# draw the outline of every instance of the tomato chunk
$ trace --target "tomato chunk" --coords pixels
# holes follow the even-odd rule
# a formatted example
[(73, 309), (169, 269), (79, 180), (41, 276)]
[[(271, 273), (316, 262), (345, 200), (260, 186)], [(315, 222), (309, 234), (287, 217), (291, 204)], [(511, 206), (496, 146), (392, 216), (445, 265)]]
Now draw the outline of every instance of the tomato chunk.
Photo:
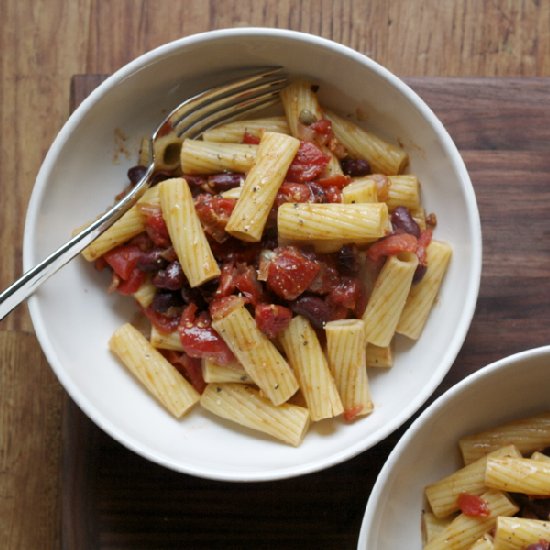
[(223, 242), (230, 236), (225, 233), (225, 227), (236, 203), (236, 199), (226, 198), (213, 196), (209, 194), (205, 193), (197, 196), (194, 202), (196, 211), (206, 233), (212, 236), (212, 238), (218, 242)]
[(412, 235), (407, 233), (395, 233), (376, 242), (368, 248), (367, 256), (374, 261), (378, 261), (383, 256), (395, 255), (404, 252), (409, 252), (416, 253), (418, 246), (418, 239)]
[(344, 175), (334, 175), (320, 178), (315, 182), (319, 185), (324, 188), (335, 187), (341, 190), (348, 185), (351, 181), (351, 177)]
[(211, 319), (208, 312), (203, 312), (196, 317), (197, 305), (191, 304), (183, 311), (178, 328), (181, 343), (184, 350), (191, 358), (208, 358), (220, 364), (227, 364), (234, 360), (233, 354), (225, 342), (211, 326)]
[(267, 285), (278, 296), (287, 300), (294, 300), (308, 288), (319, 272), (320, 268), (318, 263), (308, 258), (299, 250), (295, 247), (290, 246), (276, 249), (275, 253), (268, 266), (267, 271)]
[(466, 493), (460, 493), (457, 499), (457, 503), (462, 513), (469, 517), (487, 517), (491, 514), (487, 502), (479, 496)]
[(243, 143), (248, 144), (259, 144), (261, 139), (257, 136), (247, 131), (245, 131), (243, 137)]
[(285, 181), (280, 187), (277, 194), (276, 201), (277, 207), (284, 203), (289, 202), (303, 203), (312, 201), (312, 193), (310, 188), (307, 184), (290, 182)]
[(113, 269), (114, 273), (124, 280), (128, 280), (135, 269), (139, 260), (143, 253), (137, 245), (121, 245), (104, 254), (103, 258), (106, 262)]
[(161, 247), (166, 247), (170, 246), (171, 242), (167, 227), (161, 211), (160, 207), (148, 205), (149, 204), (138, 204), (138, 209), (145, 217), (145, 229), (147, 234), (155, 245)]
[(290, 309), (279, 305), (262, 303), (257, 305), (255, 309), (255, 318), (257, 327), (271, 339), (275, 338), (281, 331), (287, 328), (292, 317), (292, 313)]
[(187, 380), (201, 395), (206, 386), (202, 373), (201, 360), (197, 358), (193, 358), (184, 353), (171, 350), (167, 350), (163, 353), (166, 358)]
[(307, 182), (319, 177), (330, 160), (329, 156), (324, 154), (317, 146), (312, 143), (302, 141), (296, 155), (291, 164), (287, 173), (287, 179), (291, 181), (300, 182)]

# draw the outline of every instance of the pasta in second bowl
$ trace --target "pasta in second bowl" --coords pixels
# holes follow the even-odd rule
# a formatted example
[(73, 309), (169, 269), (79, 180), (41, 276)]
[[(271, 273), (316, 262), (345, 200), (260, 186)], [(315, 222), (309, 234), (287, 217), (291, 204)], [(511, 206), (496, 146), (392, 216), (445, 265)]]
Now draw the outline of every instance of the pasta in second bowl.
[[(471, 375), (441, 396), (415, 420), (391, 453), (375, 484), (368, 501), (357, 548), (361, 550), (370, 549), (389, 550), (406, 544), (408, 548), (420, 550), (423, 546), (422, 513), (431, 511), (429, 504), (437, 492), (437, 502), (442, 504), (441, 509), (434, 510), (438, 517), (456, 517), (456, 498), (452, 503), (452, 508), (445, 510), (443, 505), (450, 500), (442, 497), (438, 482), (479, 458), (467, 450), (471, 447), (480, 451), (481, 445), (474, 445), (477, 439), (474, 435), (531, 418), (542, 418), (546, 429), (530, 430), (538, 433), (540, 441), (534, 441), (534, 447), (522, 445), (517, 430), (499, 442), (495, 439), (495, 448), (483, 445), (483, 451), (499, 453), (503, 457), (519, 457), (519, 450), (524, 456), (547, 447), (550, 440), (550, 404), (548, 397), (550, 345), (512, 355), (490, 365)], [(496, 490), (483, 488), (483, 499), (489, 503), (489, 511), (492, 515), (491, 507), (504, 509), (497, 515), (514, 516), (517, 512), (517, 494), (511, 501)], [(473, 539), (452, 543), (438, 542), (436, 534), (427, 548), (470, 548), (478, 538), (486, 537), (491, 541), (487, 548), (492, 548), (492, 536), (483, 534), (482, 517), (473, 517), (473, 523), (480, 524), (481, 532), (471, 532)], [(468, 498), (477, 492), (471, 487), (473, 474), (469, 473), (468, 489), (461, 494)], [(520, 545), (499, 545), (495, 540), (495, 548), (525, 548)], [(463, 527), (468, 520), (463, 517), (456, 520)], [(518, 447), (512, 451), (505, 448), (513, 443)], [(426, 487), (431, 487), (428, 491), (429, 503), (424, 496)], [(440, 525), (449, 525), (448, 520), (440, 520)], [(520, 493), (519, 489), (514, 489), (510, 482), (510, 491)], [(460, 483), (454, 479), (453, 492)], [(550, 527), (546, 521), (547, 531), (547, 540)], [(400, 528), (394, 528), (397, 520)], [(448, 530), (446, 536), (454, 536)], [(495, 525), (490, 525), (492, 534)], [(475, 510), (468, 513), (475, 516)]]
[[(368, 114), (368, 129), (396, 154), (375, 155), (371, 162), (376, 173), (391, 174), (393, 191), (422, 186), (422, 201), (426, 212), (435, 212), (439, 220), (433, 237), (451, 246), (453, 253), (439, 296), (417, 343), (399, 335), (395, 340), (393, 368), (369, 374), (372, 403), (364, 395), (361, 406), (371, 414), (352, 423), (338, 419), (315, 422), (298, 448), (279, 443), (243, 428), (234, 428), (194, 405), (198, 398), (191, 393), (191, 411), (181, 420), (170, 416), (122, 366), (108, 348), (112, 335), (111, 348), (123, 361), (143, 345), (130, 329), (119, 330), (127, 321), (141, 328), (136, 306), (125, 297), (105, 294), (107, 279), (84, 262), (74, 261), (46, 284), (29, 302), (39, 340), (55, 372), (74, 400), (103, 429), (137, 453), (176, 470), (212, 478), (230, 480), (266, 480), (292, 476), (328, 467), (371, 447), (404, 422), (425, 401), (449, 369), (463, 341), (476, 305), (481, 263), (481, 238), (475, 197), (462, 161), (445, 129), (425, 104), (397, 78), (369, 59), (345, 47), (310, 35), (265, 29), (237, 29), (192, 36), (158, 48), (122, 68), (97, 89), (70, 118), (50, 150), (39, 175), (29, 209), (25, 245), (25, 265), (29, 267), (66, 239), (67, 235), (103, 210), (121, 190), (142, 138), (150, 134), (166, 112), (185, 97), (226, 80), (240, 67), (283, 65), (291, 77), (304, 78), (320, 86), (318, 97), (334, 130), (348, 151), (353, 152), (354, 141), (345, 142), (350, 123), (358, 112)], [(347, 227), (342, 242), (370, 242), (384, 236), (389, 213), (407, 201), (406, 192), (386, 199), (386, 204), (370, 207), (366, 198), (372, 183), (348, 180), (342, 204), (282, 205), (279, 212), (279, 239), (311, 239), (321, 254), (334, 252), (335, 235), (326, 236), (331, 227)], [(246, 307), (237, 308), (211, 322), (246, 368), (247, 357), (238, 346), (239, 331), (250, 322)], [(209, 136), (208, 141), (187, 144), (181, 149), (185, 174), (208, 174), (208, 165), (194, 166), (198, 143), (205, 143), (218, 160), (224, 158), (218, 137)], [(226, 231), (245, 242), (262, 238), (252, 230), (254, 216), (265, 210), (260, 199), (255, 209), (241, 214), (248, 222), (230, 219)], [(179, 177), (163, 181), (159, 202), (169, 205), (185, 196), (187, 183)], [(284, 135), (276, 124), (264, 137), (273, 151), (279, 142), (295, 148), (288, 158), (286, 170), (298, 147), (298, 139)], [(395, 272), (406, 271), (409, 284), (418, 259), (405, 251), (396, 260)], [(245, 371), (277, 408), (281, 404), (251, 365)], [(294, 338), (281, 336), (279, 344), (290, 361), (300, 361)], [(242, 187), (227, 191), (227, 197), (239, 204), (239, 196), (261, 188), (262, 177), (247, 191), (248, 174)], [(396, 327), (387, 332), (370, 329), (370, 342), (387, 345)], [(253, 146), (242, 148), (240, 171), (247, 172), (256, 152)], [(275, 389), (288, 388), (284, 401), (297, 390), (294, 375), (276, 382)], [(213, 413), (220, 398), (213, 389), (202, 398), (203, 406)], [(377, 227), (353, 222), (355, 216), (372, 215), (379, 216)], [(220, 274), (214, 262), (205, 276), (199, 272), (193, 286)], [(414, 336), (420, 330), (411, 322), (403, 322), (401, 333)], [(165, 219), (173, 242), (179, 221)], [(314, 412), (311, 397), (308, 403), (312, 420), (326, 417), (327, 412)], [(336, 325), (328, 341), (339, 342), (343, 327)], [(363, 331), (352, 324), (343, 328), (359, 339)], [(303, 332), (310, 329), (296, 316), (292, 324)], [(243, 399), (241, 390), (234, 387), (228, 398)], [(401, 174), (405, 154), (410, 155), (408, 172)], [(240, 158), (240, 150), (227, 157), (234, 163)], [(318, 220), (336, 219), (335, 224), (318, 224)], [(341, 352), (328, 353), (333, 363)], [(120, 135), (127, 136), (121, 153)], [(335, 404), (335, 415), (341, 414), (340, 405)], [(349, 227), (341, 221), (351, 215)], [(382, 356), (372, 359), (379, 364), (385, 360)], [(157, 342), (167, 335), (153, 335)], [(211, 371), (215, 366), (202, 364)]]

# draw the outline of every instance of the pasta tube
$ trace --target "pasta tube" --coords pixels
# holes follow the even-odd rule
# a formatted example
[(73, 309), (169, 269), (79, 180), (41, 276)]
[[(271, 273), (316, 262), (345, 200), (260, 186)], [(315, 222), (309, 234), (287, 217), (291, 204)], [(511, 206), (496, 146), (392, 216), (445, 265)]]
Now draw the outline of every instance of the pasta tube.
[(362, 203), (374, 203), (378, 201), (377, 192), (377, 185), (374, 179), (366, 177), (362, 178), (357, 178), (345, 187), (342, 189), (342, 201), (347, 204)]
[(290, 364), (297, 376), (301, 390), (308, 407), (312, 421), (316, 421), (326, 418), (330, 418), (340, 415), (344, 409), (333, 378), (316, 334), (308, 320), (300, 316), (291, 319), (289, 326), (279, 335), (279, 340), (285, 352)]
[(419, 338), (427, 320), (440, 287), (452, 254), (452, 249), (446, 242), (432, 241), (426, 250), (427, 256), (427, 269), (423, 278), (417, 283), (412, 286), (410, 292), (396, 328), (396, 332), (415, 340)]
[(220, 142), (242, 143), (245, 133), (249, 134), (257, 138), (261, 138), (264, 132), (276, 132), (286, 134), (290, 132), (286, 118), (283, 116), (275, 116), (251, 120), (233, 121), (213, 128), (202, 133), (202, 137), (203, 141), (222, 143)]
[(348, 421), (371, 413), (373, 409), (366, 368), (366, 351), (365, 328), (364, 321), (357, 319), (349, 320), (342, 320), (332, 321), (325, 324), (325, 332), (327, 340), (327, 353), (329, 364), (344, 406), (344, 415)]
[(386, 368), (390, 368), (393, 364), (393, 356), (391, 346), (383, 347), (376, 346), (372, 344), (368, 344), (366, 348), (366, 367)]
[(277, 192), (284, 179), (290, 165), (298, 150), (300, 143), (297, 139), (287, 135), (269, 132), (263, 134), (259, 145), (256, 160), (246, 177), (239, 197), (226, 226), (226, 231), (239, 239), (246, 241), (259, 242), (261, 238), (270, 211), (276, 198)]
[(309, 426), (309, 412), (305, 408), (285, 403), (279, 406), (275, 406), (267, 399), (261, 396), (260, 392), (252, 387), (239, 384), (208, 384), (200, 399), (203, 408), (218, 416), (232, 421), (249, 428), (260, 431), (280, 440), (295, 446), (300, 444)]
[(381, 347), (388, 347), (393, 336), (410, 290), (411, 284), (418, 262), (417, 254), (409, 253), (402, 253), (388, 257), (378, 276), (363, 317), (365, 324), (366, 337), (368, 342)]
[(181, 342), (179, 334), (177, 330), (170, 333), (165, 333), (160, 331), (153, 325), (151, 326), (150, 339), (151, 345), (157, 349), (161, 349), (177, 351), (184, 351)]
[(383, 203), (353, 204), (329, 203), (325, 204), (311, 203), (285, 203), (278, 208), (278, 221), (279, 237), (284, 240), (295, 241), (327, 241), (364, 243), (373, 241), (384, 236), (386, 232), (388, 223), (388, 214), (387, 205)]
[(497, 523), (494, 540), (494, 550), (524, 550), (528, 545), (536, 543), (542, 540), (550, 541), (550, 521), (513, 517), (499, 517)]
[(408, 163), (408, 157), (407, 153), (398, 147), (384, 141), (374, 134), (366, 131), (362, 129), (351, 121), (345, 119), (328, 110), (325, 115), (332, 123), (332, 128), (336, 138), (340, 141), (353, 157), (361, 158), (368, 161), (373, 172), (388, 175), (397, 175), (401, 173)]
[(234, 143), (216, 143), (186, 139), (182, 144), (180, 156), (181, 169), (183, 174), (196, 175), (205, 175), (221, 173), (225, 171), (242, 172), (247, 172), (253, 164), (256, 156), (257, 145), (250, 144)]
[(136, 204), (131, 208), (118, 220), (87, 247), (82, 252), (83, 257), (89, 261), (94, 261), (110, 250), (124, 243), (145, 230), (145, 218), (139, 209), (139, 204), (149, 204), (153, 206), (160, 206), (160, 201), (157, 187), (152, 187), (146, 191)]
[(200, 221), (195, 209), (192, 196), (187, 182), (182, 178), (173, 178), (161, 182), (158, 186), (163, 217), (166, 223), (170, 237), (184, 273), (189, 281), (190, 287), (195, 287), (220, 275), (220, 270), (205, 235)]
[(111, 349), (128, 369), (163, 406), (175, 417), (179, 418), (198, 402), (200, 397), (198, 393), (177, 370), (174, 366), (167, 361), (147, 340), (140, 332), (131, 325), (127, 323), (115, 331), (109, 343)]
[(246, 373), (243, 367), (238, 362), (234, 362), (228, 365), (221, 365), (207, 358), (203, 358), (201, 364), (203, 378), (206, 383), (230, 383), (253, 384), (252, 380)]
[(280, 96), (288, 123), (291, 135), (299, 139), (309, 141), (310, 134), (307, 131), (307, 125), (324, 118), (322, 109), (317, 98), (316, 94), (313, 90), (311, 82), (299, 79), (292, 82), (280, 92)]
[(499, 458), (492, 457), (487, 460), (487, 466), (485, 474), (485, 483), (488, 487), (500, 490), (538, 496), (550, 496), (550, 463), (522, 458)]
[(257, 328), (255, 321), (242, 301), (221, 318), (214, 318), (211, 325), (220, 335), (242, 365), (247, 373), (271, 401), (275, 405), (279, 405), (289, 399), (298, 389), (298, 383), (289, 365), (266, 335)]
[(550, 411), (536, 416), (511, 422), (479, 433), (464, 437), (459, 440), (459, 445), (465, 465), (500, 447), (514, 443), (523, 456), (544, 448), (550, 444)]

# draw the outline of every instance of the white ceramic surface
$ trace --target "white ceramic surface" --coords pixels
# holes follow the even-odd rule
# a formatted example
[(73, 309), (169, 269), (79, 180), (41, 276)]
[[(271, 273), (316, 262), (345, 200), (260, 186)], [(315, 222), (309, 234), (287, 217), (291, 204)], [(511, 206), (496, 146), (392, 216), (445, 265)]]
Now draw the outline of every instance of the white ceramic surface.
[(368, 113), (371, 127), (388, 138), (399, 139), (411, 154), (411, 171), (421, 178), (426, 209), (438, 213), (437, 238), (451, 242), (455, 253), (441, 293), (421, 340), (413, 346), (399, 340), (394, 368), (388, 372), (372, 374), (371, 381), (376, 410), (369, 418), (348, 426), (338, 421), (318, 424), (297, 449), (230, 427), (196, 409), (182, 421), (173, 420), (138, 385), (107, 350), (107, 342), (114, 329), (136, 315), (131, 300), (106, 294), (107, 279), (82, 260), (75, 260), (44, 285), (29, 302), (37, 336), (56, 375), (81, 409), (109, 434), (143, 456), (176, 470), (215, 479), (252, 481), (283, 478), (321, 469), (349, 458), (380, 441), (410, 417), (435, 389), (453, 362), (463, 342), (473, 314), (479, 286), (481, 263), (481, 234), (475, 196), (461, 157), (441, 123), (415, 93), (378, 64), (351, 49), (314, 36), (275, 29), (232, 29), (191, 36), (155, 49), (117, 71), (85, 100), (59, 133), (41, 168), (30, 203), (26, 223), (24, 263), (28, 269), (65, 241), (73, 229), (102, 212), (126, 181), (126, 171), (136, 160), (122, 155), (114, 139), (116, 128), (128, 137), (124, 148), (137, 152), (139, 138), (152, 132), (165, 112), (186, 96), (227, 79), (235, 66), (282, 65), (292, 74), (309, 76), (321, 84), (320, 97), (325, 104), (347, 114), (360, 109)]
[(358, 550), (393, 550), (398, 547), (410, 550), (421, 550), (421, 511), (423, 507), (423, 488), (462, 466), (457, 440), (464, 436), (481, 431), (515, 419), (550, 410), (550, 345), (512, 355), (490, 365), (469, 376), (436, 400), (412, 424), (391, 453), (377, 480), (368, 501), (359, 539)]

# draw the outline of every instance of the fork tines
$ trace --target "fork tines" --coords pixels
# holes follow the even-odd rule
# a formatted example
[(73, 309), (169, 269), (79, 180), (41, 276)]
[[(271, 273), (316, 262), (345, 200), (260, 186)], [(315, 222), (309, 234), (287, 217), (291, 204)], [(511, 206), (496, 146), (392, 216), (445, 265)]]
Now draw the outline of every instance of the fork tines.
[(282, 72), (282, 67), (274, 67), (261, 70), (251, 75), (218, 87), (209, 90), (187, 100), (171, 113), (168, 118), (173, 130), (179, 138), (196, 137), (202, 132), (218, 124), (229, 121), (246, 112), (264, 108), (274, 103), (278, 98), (278, 92), (287, 85), (287, 78)]

